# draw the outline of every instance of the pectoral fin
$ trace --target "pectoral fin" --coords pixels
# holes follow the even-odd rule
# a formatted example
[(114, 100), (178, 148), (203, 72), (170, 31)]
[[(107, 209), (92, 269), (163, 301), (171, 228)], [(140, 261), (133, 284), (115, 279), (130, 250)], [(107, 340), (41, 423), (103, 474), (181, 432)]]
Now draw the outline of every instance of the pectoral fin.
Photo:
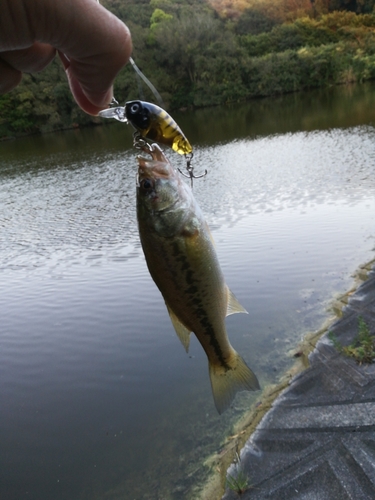
[(183, 345), (186, 351), (187, 353), (189, 349), (190, 337), (191, 331), (182, 324), (178, 318), (174, 313), (170, 307), (166, 304), (168, 312), (174, 328), (178, 337)]
[(240, 304), (238, 300), (228, 287), (227, 289), (228, 295), (228, 300), (227, 311), (226, 316), (228, 316), (235, 313), (244, 313), (248, 314), (248, 313), (244, 307)]

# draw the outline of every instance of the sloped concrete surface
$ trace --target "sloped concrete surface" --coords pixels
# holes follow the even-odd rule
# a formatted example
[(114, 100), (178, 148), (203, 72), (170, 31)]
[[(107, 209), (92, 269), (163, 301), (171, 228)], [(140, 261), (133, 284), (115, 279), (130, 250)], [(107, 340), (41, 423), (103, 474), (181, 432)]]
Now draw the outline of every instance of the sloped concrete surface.
[[(229, 468), (229, 474), (235, 477), (240, 470), (248, 476), (250, 487), (240, 495), (228, 489), (222, 500), (272, 499), (277, 500), (301, 499), (306, 500), (375, 500), (375, 364), (359, 366), (355, 361), (338, 353), (325, 334), (309, 357), (310, 367), (295, 377), (289, 386), (275, 401), (272, 408), (265, 416), (241, 452), (240, 463)], [(330, 329), (341, 344), (346, 345), (352, 342), (358, 332), (358, 319), (361, 315), (369, 327), (371, 334), (375, 334), (375, 274), (374, 270), (351, 298), (341, 317)]]

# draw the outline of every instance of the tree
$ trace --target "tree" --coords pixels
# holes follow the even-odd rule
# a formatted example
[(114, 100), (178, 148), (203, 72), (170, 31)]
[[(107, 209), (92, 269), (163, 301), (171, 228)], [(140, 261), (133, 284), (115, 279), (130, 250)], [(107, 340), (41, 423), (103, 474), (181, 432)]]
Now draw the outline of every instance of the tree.
[(255, 9), (246, 9), (242, 15), (239, 18), (235, 26), (235, 32), (240, 35), (249, 34), (258, 34), (271, 31), (273, 27), (277, 24), (276, 20), (268, 17), (265, 13), (259, 10)]

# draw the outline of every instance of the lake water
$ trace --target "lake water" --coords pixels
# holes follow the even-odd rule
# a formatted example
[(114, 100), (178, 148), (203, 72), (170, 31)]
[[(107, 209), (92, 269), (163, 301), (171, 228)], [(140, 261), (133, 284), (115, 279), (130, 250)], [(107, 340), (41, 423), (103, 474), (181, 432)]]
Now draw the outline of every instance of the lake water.
[[(192, 488), (208, 474), (203, 462), (209, 454), (219, 450), (232, 425), (260, 394), (240, 393), (224, 415), (217, 415), (211, 394), (206, 356), (194, 337), (187, 356), (174, 332), (161, 296), (148, 274), (137, 233), (135, 209), (136, 152), (131, 146), (131, 128), (119, 122), (109, 126), (27, 138), (0, 144), (0, 500), (194, 499)], [(374, 257), (375, 217), (375, 85), (363, 85), (307, 93), (173, 115), (195, 147), (194, 163), (197, 174), (207, 168), (208, 176), (195, 182), (194, 191), (211, 227), (227, 283), (250, 314), (229, 316), (227, 326), (230, 340), (259, 378), (262, 387), (276, 382), (293, 361), (286, 355), (308, 331), (318, 329), (325, 318), (331, 298), (352, 286), (352, 274), (358, 266)], [(177, 166), (183, 167), (183, 159), (173, 152), (168, 155)]]

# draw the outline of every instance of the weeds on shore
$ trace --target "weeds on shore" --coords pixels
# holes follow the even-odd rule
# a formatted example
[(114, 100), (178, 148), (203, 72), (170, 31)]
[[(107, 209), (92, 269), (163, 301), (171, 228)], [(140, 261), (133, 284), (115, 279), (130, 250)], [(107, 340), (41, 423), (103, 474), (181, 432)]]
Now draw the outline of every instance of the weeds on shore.
[(333, 343), (334, 347), (341, 353), (349, 357), (354, 358), (359, 365), (373, 363), (375, 359), (375, 336), (370, 334), (369, 327), (361, 316), (358, 319), (358, 333), (351, 344), (344, 346), (340, 343), (332, 332), (329, 332), (328, 337)]
[(228, 474), (226, 482), (227, 487), (231, 490), (237, 493), (238, 495), (242, 495), (250, 486), (249, 479), (248, 475), (243, 470), (240, 457), (237, 451), (235, 460), (236, 466), (236, 471), (235, 475), (230, 475)]
[(239, 495), (243, 494), (248, 488), (249, 486), (249, 480), (246, 474), (241, 470), (239, 470), (238, 474), (235, 476), (228, 475), (227, 480), (227, 487), (238, 494)]

